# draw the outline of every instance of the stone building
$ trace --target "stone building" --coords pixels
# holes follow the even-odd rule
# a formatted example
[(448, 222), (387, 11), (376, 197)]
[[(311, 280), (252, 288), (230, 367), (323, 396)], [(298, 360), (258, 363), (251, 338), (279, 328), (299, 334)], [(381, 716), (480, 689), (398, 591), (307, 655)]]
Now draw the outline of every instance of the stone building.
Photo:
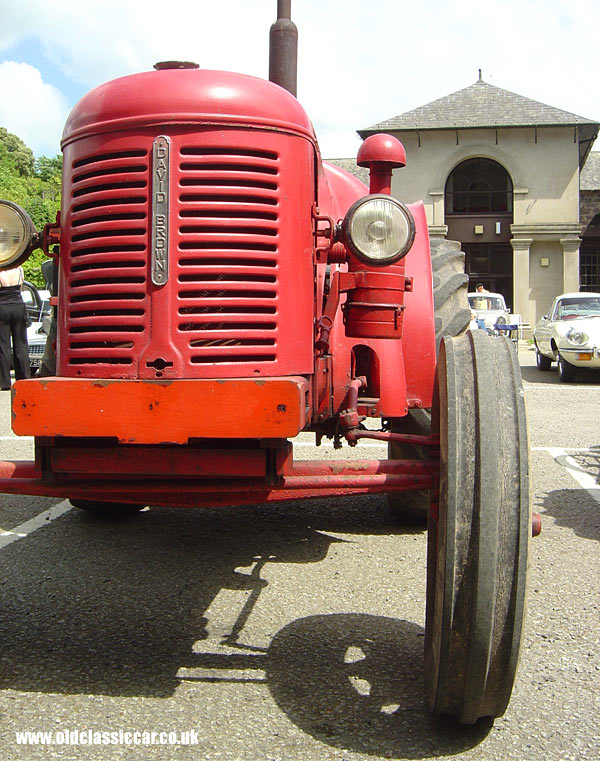
[(580, 290), (600, 291), (600, 151), (593, 151), (589, 155), (581, 173), (580, 186), (580, 221), (582, 225), (582, 242), (580, 248)]
[[(594, 170), (581, 174), (600, 127), (599, 123), (532, 100), (488, 84), (480, 78), (475, 84), (438, 100), (358, 131), (362, 138), (382, 131), (397, 136), (406, 148), (407, 166), (394, 171), (392, 194), (405, 202), (424, 201), (431, 235), (459, 240), (466, 254), (466, 265), (471, 284), (482, 282), (488, 290), (502, 292), (515, 313), (520, 313), (524, 322), (533, 325), (559, 292), (580, 290), (580, 247), (584, 230), (582, 262), (582, 286), (590, 290), (600, 286), (598, 246), (587, 265), (585, 250), (592, 254), (594, 236), (600, 243), (600, 217), (589, 227), (600, 210), (600, 164), (594, 160)], [(580, 177), (588, 177), (589, 188), (583, 184), (580, 192)], [(580, 217), (580, 202), (588, 211)]]

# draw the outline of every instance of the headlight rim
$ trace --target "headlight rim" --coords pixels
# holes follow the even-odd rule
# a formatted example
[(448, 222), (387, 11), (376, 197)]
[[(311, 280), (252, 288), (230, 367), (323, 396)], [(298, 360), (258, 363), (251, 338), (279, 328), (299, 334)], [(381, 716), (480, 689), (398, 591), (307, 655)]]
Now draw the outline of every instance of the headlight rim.
[(22, 222), (24, 230), (24, 235), (23, 240), (16, 254), (4, 262), (0, 261), (0, 270), (4, 271), (10, 269), (20, 266), (39, 245), (39, 234), (28, 212), (16, 203), (5, 199), (0, 199), (0, 208), (4, 206), (14, 211)]
[[(368, 194), (355, 201), (348, 210), (342, 221), (341, 228), (344, 241), (355, 256), (362, 262), (372, 266), (381, 267), (393, 264), (406, 256), (413, 245), (416, 233), (416, 224), (413, 216), (406, 204), (387, 194)], [(383, 258), (370, 257), (358, 248), (350, 233), (351, 223), (355, 214), (363, 205), (375, 200), (384, 200), (398, 207), (406, 218), (408, 229), (408, 236), (403, 246), (394, 255)]]

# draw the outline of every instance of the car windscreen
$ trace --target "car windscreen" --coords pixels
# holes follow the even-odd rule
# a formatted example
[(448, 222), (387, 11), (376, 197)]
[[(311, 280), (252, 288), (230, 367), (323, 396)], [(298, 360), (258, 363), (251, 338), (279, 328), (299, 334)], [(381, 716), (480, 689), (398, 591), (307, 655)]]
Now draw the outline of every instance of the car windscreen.
[(488, 294), (482, 293), (475, 296), (469, 297), (469, 302), (472, 309), (479, 310), (496, 310), (505, 311), (506, 307), (502, 299), (498, 297), (491, 296)]
[(560, 320), (563, 319), (571, 319), (579, 317), (585, 317), (600, 316), (600, 299), (596, 298), (583, 299), (574, 297), (570, 298), (562, 299), (557, 303), (554, 315), (554, 319)]

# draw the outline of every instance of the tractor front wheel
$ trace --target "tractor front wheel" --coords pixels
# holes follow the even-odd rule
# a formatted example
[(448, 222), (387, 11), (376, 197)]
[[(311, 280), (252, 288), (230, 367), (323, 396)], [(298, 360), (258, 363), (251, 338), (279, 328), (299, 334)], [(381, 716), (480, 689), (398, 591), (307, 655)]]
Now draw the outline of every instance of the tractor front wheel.
[(518, 660), (524, 613), (528, 544), (531, 533), (528, 470), (528, 447), (524, 401), (517, 355), (509, 341), (502, 337), (490, 338), (480, 330), (457, 338), (443, 339), (438, 362), (438, 396), (433, 412), (433, 429), (440, 433), (440, 480), (438, 508), (430, 510), (428, 532), (427, 595), (425, 650), (425, 676), (429, 703), (433, 713), (454, 715), (461, 723), (472, 724), (482, 717), (502, 716), (509, 702)]

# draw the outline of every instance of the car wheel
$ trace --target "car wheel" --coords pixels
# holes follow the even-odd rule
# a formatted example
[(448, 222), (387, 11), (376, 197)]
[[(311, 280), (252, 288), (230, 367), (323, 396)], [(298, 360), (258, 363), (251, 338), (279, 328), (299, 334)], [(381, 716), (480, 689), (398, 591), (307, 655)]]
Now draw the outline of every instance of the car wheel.
[(552, 360), (546, 356), (541, 353), (536, 344), (536, 362), (538, 370), (543, 371), (549, 371), (551, 368)]
[(565, 360), (562, 355), (559, 354), (558, 359), (558, 377), (561, 382), (572, 382), (575, 380), (576, 372), (576, 368)]

